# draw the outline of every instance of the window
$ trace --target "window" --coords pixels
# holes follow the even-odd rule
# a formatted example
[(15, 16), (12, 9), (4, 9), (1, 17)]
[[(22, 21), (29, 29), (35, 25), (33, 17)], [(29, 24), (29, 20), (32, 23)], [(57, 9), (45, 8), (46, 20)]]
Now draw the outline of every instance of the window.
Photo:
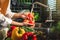
[(56, 11), (56, 0), (48, 0), (47, 4), (52, 11)]

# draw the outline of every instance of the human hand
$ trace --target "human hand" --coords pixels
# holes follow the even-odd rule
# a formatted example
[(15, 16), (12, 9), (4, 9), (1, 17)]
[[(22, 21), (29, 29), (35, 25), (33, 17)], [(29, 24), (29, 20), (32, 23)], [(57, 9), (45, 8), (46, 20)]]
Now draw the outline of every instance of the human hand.
[(21, 15), (21, 18), (26, 19), (27, 19), (26, 15), (22, 14), (24, 15)]
[(19, 14), (19, 17), (25, 19), (27, 19), (27, 14), (28, 16), (29, 12), (27, 12)]
[(35, 27), (35, 23), (33, 24), (29, 24), (31, 23), (24, 22), (24, 26), (34, 28)]
[(22, 15), (23, 18), (25, 16), (25, 19), (32, 20), (33, 20), (34, 16), (33, 14), (29, 12), (26, 12), (25, 11), (24, 16)]
[(23, 22), (23, 25), (28, 26), (32, 26), (35, 25), (27, 22)]

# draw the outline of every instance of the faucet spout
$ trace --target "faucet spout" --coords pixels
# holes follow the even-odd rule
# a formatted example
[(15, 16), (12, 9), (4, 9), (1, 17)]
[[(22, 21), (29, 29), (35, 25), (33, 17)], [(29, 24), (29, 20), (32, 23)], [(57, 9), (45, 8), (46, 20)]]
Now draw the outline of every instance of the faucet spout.
[(34, 2), (32, 5), (31, 14), (33, 12), (34, 4), (37, 4), (46, 8), (50, 9), (48, 6), (39, 2)]
[[(48, 8), (49, 11), (49, 21), (53, 20), (52, 19), (52, 12), (50, 8), (49, 8), (50, 7), (46, 5), (39, 2), (34, 2), (32, 5), (31, 14), (33, 12), (34, 4), (37, 4), (46, 8)], [(52, 23), (50, 23), (50, 26), (52, 26)]]

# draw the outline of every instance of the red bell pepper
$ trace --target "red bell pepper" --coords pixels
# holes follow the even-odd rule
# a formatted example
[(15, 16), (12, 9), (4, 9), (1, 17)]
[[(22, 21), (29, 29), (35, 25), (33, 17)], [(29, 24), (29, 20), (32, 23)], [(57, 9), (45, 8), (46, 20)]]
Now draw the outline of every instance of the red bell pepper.
[(34, 33), (30, 32), (26, 32), (24, 35), (23, 33), (22, 40), (28, 40), (29, 35), (31, 38), (32, 36), (32, 40), (37, 40), (36, 34), (35, 36)]
[(37, 40), (37, 39), (36, 35), (33, 35), (33, 39), (31, 40)]
[(12, 30), (16, 28), (16, 26), (11, 26), (10, 30), (11, 29)]
[(15, 27), (16, 29), (16, 26), (11, 26), (10, 30), (8, 30), (7, 35), (7, 37), (11, 37), (12, 31)]
[(7, 33), (7, 37), (11, 37), (11, 31), (8, 31)]

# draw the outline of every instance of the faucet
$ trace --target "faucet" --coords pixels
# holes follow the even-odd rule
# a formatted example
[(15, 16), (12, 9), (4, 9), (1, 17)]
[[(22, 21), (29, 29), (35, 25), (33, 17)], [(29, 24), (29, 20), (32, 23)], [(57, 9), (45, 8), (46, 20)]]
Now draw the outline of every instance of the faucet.
[[(32, 5), (31, 14), (33, 12), (34, 4), (37, 4), (46, 8), (48, 8), (49, 11), (49, 20), (47, 21), (52, 22), (53, 22), (52, 17), (52, 12), (50, 8), (49, 8), (50, 7), (46, 5), (39, 2), (34, 2)], [(50, 28), (52, 25), (52, 23), (50, 23)]]

